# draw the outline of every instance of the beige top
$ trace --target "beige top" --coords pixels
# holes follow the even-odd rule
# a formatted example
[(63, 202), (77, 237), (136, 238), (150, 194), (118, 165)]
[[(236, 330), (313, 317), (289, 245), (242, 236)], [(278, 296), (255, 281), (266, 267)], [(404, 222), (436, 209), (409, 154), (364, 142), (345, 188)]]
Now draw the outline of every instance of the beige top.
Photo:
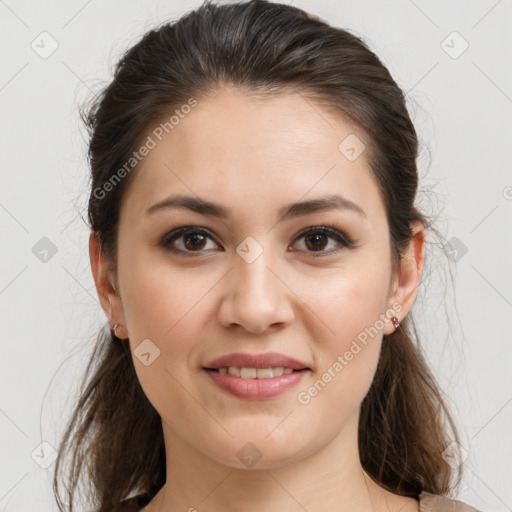
[(433, 494), (423, 491), (419, 497), (419, 512), (482, 512), (463, 502), (443, 496)]
[[(481, 512), (466, 503), (443, 496), (433, 494), (423, 491), (419, 497), (419, 512)], [(138, 512), (150, 502), (146, 494), (140, 494), (131, 498), (124, 500), (120, 507), (113, 512)]]

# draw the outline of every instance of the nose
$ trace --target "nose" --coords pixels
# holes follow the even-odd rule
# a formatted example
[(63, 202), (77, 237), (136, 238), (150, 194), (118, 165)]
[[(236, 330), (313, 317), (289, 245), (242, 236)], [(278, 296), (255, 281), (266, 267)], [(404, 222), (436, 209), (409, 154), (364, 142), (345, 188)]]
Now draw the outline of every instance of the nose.
[(256, 260), (249, 263), (238, 255), (234, 255), (234, 267), (219, 285), (224, 287), (222, 291), (221, 305), (218, 311), (218, 319), (222, 325), (231, 329), (239, 329), (255, 334), (261, 334), (270, 329), (282, 328), (293, 321), (294, 315), (292, 299), (294, 295), (287, 285), (283, 275), (277, 269), (278, 265), (264, 256), (270, 251), (265, 250)]

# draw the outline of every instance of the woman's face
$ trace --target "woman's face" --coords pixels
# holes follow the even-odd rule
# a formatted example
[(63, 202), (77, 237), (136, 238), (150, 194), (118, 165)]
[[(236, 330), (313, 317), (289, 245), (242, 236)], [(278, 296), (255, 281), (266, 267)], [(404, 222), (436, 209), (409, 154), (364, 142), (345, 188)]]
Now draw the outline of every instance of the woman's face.
[[(295, 93), (267, 99), (249, 98), (238, 91), (225, 89), (201, 101), (167, 133), (153, 127), (148, 133), (155, 144), (142, 161), (122, 203), (119, 226), (117, 284), (119, 299), (114, 296), (114, 320), (126, 328), (137, 374), (145, 394), (161, 416), (167, 444), (233, 467), (273, 467), (299, 460), (344, 437), (353, 444), (360, 404), (370, 387), (379, 357), (382, 335), (393, 332), (392, 315), (403, 318), (415, 299), (412, 282), (407, 297), (391, 274), (391, 254), (385, 210), (361, 144), (369, 144), (360, 130), (321, 110), (319, 106)], [(214, 359), (234, 353), (257, 355), (274, 352), (297, 360), (309, 369), (271, 379), (253, 379), (254, 371), (241, 372), (250, 379), (216, 372), (215, 380), (205, 368)], [(185, 196), (215, 204), (225, 216), (214, 215), (206, 208), (193, 211), (184, 207), (149, 208), (173, 196)], [(343, 197), (315, 210), (313, 202), (336, 196)], [(190, 232), (171, 238), (171, 232), (190, 225)], [(220, 380), (235, 387), (233, 392), (216, 383)], [(306, 203), (305, 207), (289, 207), (293, 203)], [(331, 233), (322, 232), (321, 226), (329, 226)], [(294, 385), (282, 386), (283, 381), (294, 381)]]

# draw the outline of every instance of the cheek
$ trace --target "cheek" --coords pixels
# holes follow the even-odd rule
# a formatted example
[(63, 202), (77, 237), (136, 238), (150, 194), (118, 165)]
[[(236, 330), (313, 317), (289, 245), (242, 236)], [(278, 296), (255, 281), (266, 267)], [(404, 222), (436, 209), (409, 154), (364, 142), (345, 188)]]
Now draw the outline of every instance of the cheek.
[(352, 340), (357, 338), (364, 339), (364, 333), (370, 330), (373, 334), (376, 328), (379, 332), (383, 328), (381, 315), (385, 310), (387, 277), (384, 272), (371, 274), (359, 269), (357, 271), (329, 275), (324, 281), (318, 281), (314, 287), (310, 287), (308, 291), (303, 291), (302, 295), (310, 308), (318, 317), (325, 326), (326, 337), (323, 342), (334, 350), (342, 350), (349, 346)]
[(346, 408), (346, 414), (357, 407), (366, 394), (371, 384), (378, 363), (382, 339), (382, 330), (384, 326), (385, 282), (382, 273), (367, 277), (359, 273), (350, 276), (344, 275), (337, 279), (332, 276), (329, 280), (330, 284), (322, 287), (321, 292), (310, 290), (307, 304), (316, 314), (311, 334), (315, 344), (313, 348), (317, 356), (316, 379), (315, 390), (306, 391), (308, 396), (304, 397), (304, 401), (316, 393), (323, 396), (321, 400), (325, 406), (327, 402), (338, 410)]
[[(120, 279), (123, 284), (123, 311), (135, 368), (142, 386), (151, 398), (163, 385), (172, 387), (172, 379), (169, 374), (175, 374), (175, 367), (186, 372), (187, 352), (190, 348), (188, 341), (191, 337), (199, 338), (196, 333), (200, 331), (199, 313), (202, 303), (201, 299), (211, 286), (207, 279), (197, 280), (193, 278), (193, 271), (185, 271), (173, 268), (168, 264), (163, 264), (145, 260), (133, 253), (119, 264)], [(146, 366), (138, 356), (143, 347), (148, 349), (152, 363)], [(197, 331), (190, 332), (191, 327)]]
[[(202, 321), (205, 317), (205, 296), (213, 284), (206, 279), (194, 279), (188, 272), (155, 266), (141, 272), (132, 267), (132, 275), (126, 280), (130, 283), (123, 287), (127, 297), (123, 301), (134, 365), (140, 385), (148, 399), (163, 418), (173, 425), (179, 415), (197, 415), (196, 405), (186, 390), (191, 389), (190, 381), (195, 379), (196, 373), (192, 365), (195, 360), (190, 354), (194, 352), (196, 343), (204, 337)], [(158, 348), (149, 345), (149, 353), (154, 349), (157, 355), (147, 367), (139, 358), (137, 348), (142, 341), (148, 339)]]
[(153, 262), (147, 266), (137, 265), (130, 265), (124, 281), (124, 287), (123, 308), (128, 329), (134, 340), (141, 340), (147, 338), (153, 338), (167, 344), (169, 339), (175, 338), (193, 316), (197, 319), (196, 326), (200, 321), (197, 311), (201, 309), (201, 303), (215, 283), (214, 276), (204, 272), (199, 275), (194, 269), (182, 269), (166, 264), (157, 264)]

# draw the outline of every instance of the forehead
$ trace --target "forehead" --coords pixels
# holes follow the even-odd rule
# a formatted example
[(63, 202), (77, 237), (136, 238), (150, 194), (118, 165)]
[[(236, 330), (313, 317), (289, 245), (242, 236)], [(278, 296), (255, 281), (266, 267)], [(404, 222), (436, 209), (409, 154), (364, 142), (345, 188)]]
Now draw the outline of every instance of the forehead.
[(370, 144), (366, 136), (357, 126), (327, 112), (305, 97), (297, 93), (283, 94), (264, 98), (249, 96), (236, 89), (222, 89), (206, 97), (197, 99), (197, 105), (175, 116), (172, 124), (165, 125), (174, 112), (164, 116), (161, 122), (150, 128), (146, 134), (153, 140), (154, 146), (139, 164), (136, 173), (123, 201), (135, 219), (144, 216), (149, 207), (171, 194), (195, 195), (233, 206), (239, 216), (254, 215), (256, 206), (261, 205), (262, 209), (257, 213), (277, 211), (282, 204), (337, 193), (362, 206), (369, 217), (382, 215), (384, 211), (376, 185), (363, 151), (355, 160), (346, 150), (349, 145), (359, 151)]

